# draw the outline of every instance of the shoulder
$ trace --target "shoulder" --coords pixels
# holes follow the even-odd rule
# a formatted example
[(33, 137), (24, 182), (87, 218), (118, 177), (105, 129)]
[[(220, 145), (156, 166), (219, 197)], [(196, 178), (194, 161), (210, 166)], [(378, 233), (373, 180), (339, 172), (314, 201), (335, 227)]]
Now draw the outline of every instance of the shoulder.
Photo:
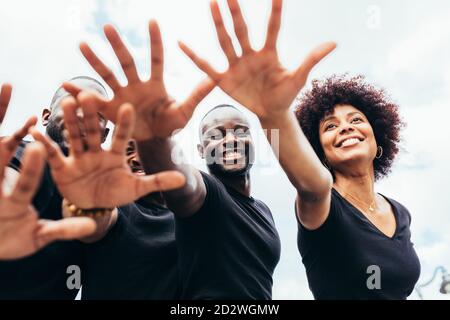
[(332, 187), (327, 203), (322, 204), (324, 205), (324, 211), (326, 215), (318, 227), (314, 228), (309, 228), (304, 225), (300, 219), (298, 211), (298, 198), (296, 199), (295, 208), (295, 213), (298, 225), (298, 228), (301, 233), (308, 234), (313, 234), (317, 233), (320, 234), (324, 232), (330, 232), (338, 227), (337, 226), (341, 224), (342, 218), (344, 216), (343, 212), (347, 209), (348, 205), (343, 197)]

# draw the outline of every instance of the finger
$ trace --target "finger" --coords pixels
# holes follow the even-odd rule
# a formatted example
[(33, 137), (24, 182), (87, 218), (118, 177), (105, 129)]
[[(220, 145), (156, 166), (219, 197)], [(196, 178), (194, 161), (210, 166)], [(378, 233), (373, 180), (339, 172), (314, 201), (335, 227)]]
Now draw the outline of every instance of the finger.
[(68, 97), (62, 100), (61, 107), (63, 111), (64, 120), (64, 124), (69, 142), (70, 150), (71, 154), (76, 157), (81, 156), (84, 152), (84, 145), (81, 131), (77, 114), (78, 105), (76, 100), (72, 97)]
[(125, 104), (119, 109), (118, 119), (114, 135), (111, 146), (111, 152), (118, 155), (125, 155), (127, 147), (132, 135), (134, 127), (135, 120), (135, 116), (134, 107), (130, 104)]
[(113, 49), (120, 63), (125, 74), (129, 84), (135, 83), (140, 81), (137, 71), (136, 67), (135, 62), (129, 51), (123, 42), (118, 32), (113, 26), (108, 24), (109, 25), (105, 25), (104, 30), (105, 34)]
[(199, 104), (216, 86), (215, 82), (208, 78), (200, 83), (194, 90), (190, 96), (187, 99), (180, 107), (183, 114), (185, 116), (186, 122), (191, 118), (196, 108)]
[(199, 57), (188, 47), (183, 43), (179, 41), (179, 46), (184, 53), (192, 60), (195, 65), (212, 79), (217, 82), (219, 82), (221, 76), (218, 72), (214, 70), (208, 62), (203, 59)]
[(69, 82), (64, 82), (62, 85), (63, 89), (65, 90), (71, 95), (76, 98), (78, 94), (82, 91), (82, 89), (74, 84)]
[(276, 49), (276, 46), (279, 32), (281, 23), (282, 4), (282, 0), (273, 0), (272, 3), (272, 10), (269, 22), (266, 41), (265, 46), (266, 49)]
[(308, 76), (313, 67), (319, 63), (319, 62), (336, 48), (336, 43), (332, 42), (329, 42), (322, 44), (314, 49), (307, 57), (302, 64), (294, 73), (294, 82), (298, 85), (296, 86), (302, 87), (306, 82)]
[(179, 188), (183, 186), (186, 182), (184, 175), (177, 171), (166, 171), (157, 174), (146, 176), (140, 177), (136, 177), (137, 181), (138, 181), (137, 185), (136, 196), (140, 197), (144, 196), (150, 193), (157, 192), (162, 192), (171, 190)]
[(87, 43), (82, 42), (79, 46), (80, 50), (87, 61), (102, 79), (108, 84), (111, 89), (115, 92), (120, 89), (120, 85), (117, 79), (113, 73), (97, 56), (92, 50)]
[(102, 141), (102, 137), (100, 125), (100, 119), (99, 117), (97, 100), (93, 94), (84, 91), (79, 94), (77, 98), (81, 106), (83, 113), (83, 120), (84, 128), (86, 136), (86, 140), (89, 151), (94, 152), (99, 152), (102, 150), (101, 145)]
[(228, 0), (228, 6), (232, 16), (234, 27), (235, 33), (238, 39), (242, 49), (243, 53), (249, 53), (253, 51), (251, 47), (249, 39), (247, 26), (244, 20), (239, 4), (237, 0)]
[(91, 235), (96, 231), (97, 226), (94, 220), (86, 217), (76, 217), (72, 218), (68, 218), (57, 221), (43, 220), (39, 220), (39, 228), (36, 235), (38, 245), (40, 248), (54, 241), (63, 240), (73, 240), (82, 239)]
[(149, 31), (151, 43), (151, 78), (158, 81), (163, 81), (164, 63), (164, 51), (162, 39), (160, 29), (156, 21), (152, 19), (149, 24)]
[(12, 86), (9, 84), (5, 84), (1, 86), (0, 91), (0, 124), (2, 123), (8, 107), (11, 98), (12, 92)]
[(231, 38), (226, 30), (220, 10), (217, 2), (215, 0), (210, 3), (212, 15), (220, 45), (227, 58), (230, 65), (236, 61), (237, 57)]
[(32, 200), (40, 182), (44, 166), (45, 150), (44, 146), (38, 142), (27, 145), (25, 149), (19, 177), (10, 196), (11, 200), (17, 203), (25, 204), (29, 204)]
[(26, 122), (23, 126), (22, 128), (15, 132), (14, 133), (13, 135), (9, 137), (5, 137), (2, 142), (6, 147), (7, 150), (9, 154), (11, 154), (15, 151), (18, 146), (22, 141), (26, 135), (28, 135), (30, 128), (36, 125), (37, 121), (37, 117), (35, 116), (31, 116)]
[(31, 134), (35, 140), (43, 144), (46, 150), (47, 154), (47, 158), (52, 170), (56, 172), (64, 167), (64, 160), (65, 158), (58, 145), (53, 141), (49, 138), (45, 136), (36, 129), (32, 127)]
[(116, 107), (112, 104), (106, 99), (97, 92), (95, 91), (88, 91), (82, 90), (88, 94), (78, 94), (77, 99), (80, 104), (92, 105), (96, 107), (99, 113), (107, 119), (115, 123), (117, 117), (117, 113), (118, 107)]

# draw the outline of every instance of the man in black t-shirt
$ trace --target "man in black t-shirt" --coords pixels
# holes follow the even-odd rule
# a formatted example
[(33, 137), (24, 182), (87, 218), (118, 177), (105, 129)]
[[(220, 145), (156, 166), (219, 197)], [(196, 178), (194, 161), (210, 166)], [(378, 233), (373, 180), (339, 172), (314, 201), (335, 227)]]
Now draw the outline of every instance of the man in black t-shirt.
[[(191, 188), (164, 194), (169, 207), (176, 213), (176, 233), (182, 284), (182, 297), (186, 299), (247, 299), (266, 300), (272, 298), (272, 276), (280, 256), (280, 241), (270, 209), (261, 201), (250, 196), (250, 171), (253, 161), (253, 144), (248, 122), (240, 111), (230, 105), (220, 105), (209, 112), (203, 119), (200, 125), (201, 143), (198, 147), (201, 157), (206, 160), (210, 174), (200, 172), (191, 167), (183, 166), (185, 176), (191, 179)], [(171, 141), (152, 140), (140, 144), (141, 155), (152, 154), (157, 150), (161, 150), (153, 160), (144, 156), (144, 164), (153, 172), (173, 167), (168, 156), (176, 145)]]
[(250, 196), (250, 173), (253, 144), (247, 120), (236, 108), (229, 106), (218, 106), (202, 120), (200, 153), (207, 163), (210, 174), (203, 173), (190, 166), (172, 159), (176, 145), (170, 137), (174, 130), (184, 127), (198, 104), (215, 86), (210, 79), (202, 83), (182, 105), (169, 98), (163, 83), (163, 50), (160, 32), (156, 22), (152, 21), (150, 25), (152, 56), (152, 78), (145, 82), (140, 80), (134, 62), (115, 29), (109, 25), (105, 27), (105, 33), (122, 65), (128, 80), (128, 86), (120, 87), (114, 75), (95, 55), (87, 45), (80, 47), (87, 60), (111, 87), (115, 95), (113, 100), (106, 102), (109, 108), (108, 119), (114, 121), (118, 108), (125, 98), (134, 105), (137, 115), (133, 137), (138, 143), (139, 155), (147, 174), (172, 169), (183, 172), (187, 180), (185, 187), (163, 194), (167, 204), (176, 216), (176, 232), (183, 299), (270, 299), (272, 291), (272, 276), (280, 255), (280, 242), (271, 213), (265, 204)]

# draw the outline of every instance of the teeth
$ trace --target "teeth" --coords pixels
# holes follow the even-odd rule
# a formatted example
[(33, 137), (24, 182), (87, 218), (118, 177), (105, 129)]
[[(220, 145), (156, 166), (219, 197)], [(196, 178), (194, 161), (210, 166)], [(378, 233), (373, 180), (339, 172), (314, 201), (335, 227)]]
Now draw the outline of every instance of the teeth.
[(238, 157), (240, 154), (237, 152), (228, 152), (224, 155), (224, 159), (226, 160), (230, 159), (234, 159)]
[(356, 144), (360, 142), (359, 139), (355, 138), (353, 138), (345, 140), (342, 144), (343, 147), (350, 146)]

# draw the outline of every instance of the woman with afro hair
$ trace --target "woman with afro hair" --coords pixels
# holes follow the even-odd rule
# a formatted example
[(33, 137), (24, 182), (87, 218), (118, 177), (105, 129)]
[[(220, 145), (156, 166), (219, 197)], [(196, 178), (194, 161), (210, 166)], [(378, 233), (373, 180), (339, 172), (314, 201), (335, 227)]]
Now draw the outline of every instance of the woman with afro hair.
[(229, 63), (229, 68), (224, 72), (219, 72), (185, 45), (180, 43), (181, 48), (201, 70), (228, 95), (257, 115), (270, 142), (273, 130), (278, 131), (279, 143), (271, 143), (283, 169), (298, 193), (295, 206), (298, 223), (298, 244), (307, 273), (309, 285), (316, 299), (405, 299), (412, 291), (420, 273), (420, 264), (410, 239), (410, 227), (411, 218), (408, 210), (396, 201), (375, 192), (374, 182), (388, 173), (398, 151), (399, 133), (402, 126), (397, 106), (389, 101), (383, 92), (363, 82), (363, 77), (349, 78), (333, 76), (322, 82), (314, 82), (312, 90), (305, 94), (294, 114), (289, 108), (305, 84), (310, 71), (337, 46), (332, 42), (324, 43), (312, 51), (295, 71), (286, 70), (279, 61), (277, 49), (277, 40), (281, 22), (282, 0), (273, 0), (266, 41), (261, 50), (255, 50), (250, 44), (248, 30), (237, 0), (228, 0), (229, 7), (233, 20), (234, 30), (243, 54), (238, 54), (224, 25), (222, 16), (216, 2), (212, 2), (211, 8), (220, 45)]
[(298, 246), (306, 269), (310, 288), (317, 299), (406, 299), (411, 293), (420, 273), (420, 264), (410, 239), (411, 216), (407, 209), (396, 201), (375, 192), (374, 182), (388, 175), (399, 149), (400, 131), (403, 125), (398, 112), (398, 106), (389, 100), (384, 91), (364, 82), (364, 77), (333, 76), (321, 81), (313, 81), (312, 89), (303, 95), (295, 111), (302, 130), (322, 164), (332, 176), (332, 186), (324, 197), (315, 198), (318, 204), (316, 211), (309, 211), (310, 204), (303, 205), (301, 196), (297, 201), (297, 215), (299, 223)]

